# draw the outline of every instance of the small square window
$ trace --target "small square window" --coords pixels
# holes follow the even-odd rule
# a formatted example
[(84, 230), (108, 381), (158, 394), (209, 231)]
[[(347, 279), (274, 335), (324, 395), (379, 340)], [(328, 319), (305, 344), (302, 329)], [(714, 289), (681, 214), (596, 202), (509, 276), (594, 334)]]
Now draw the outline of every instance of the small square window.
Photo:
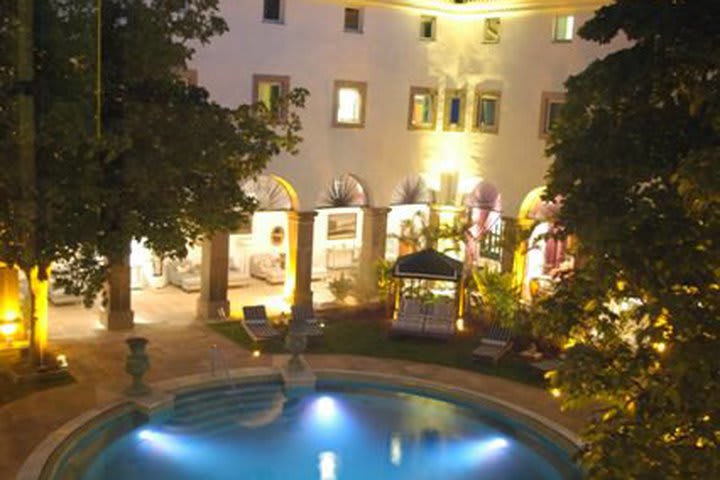
[(556, 42), (568, 42), (572, 41), (574, 34), (574, 16), (570, 15), (559, 15), (555, 17), (553, 33), (553, 40)]
[(253, 75), (253, 102), (258, 103), (262, 103), (272, 114), (276, 119), (284, 119), (285, 113), (282, 103), (282, 99), (289, 91), (289, 77), (285, 76), (267, 75)]
[(283, 23), (283, 18), (284, 0), (263, 0), (263, 19), (265, 22), (278, 23)]
[(478, 92), (476, 96), (474, 127), (475, 130), (490, 133), (498, 133), (499, 129), (499, 116), (500, 96), (500, 92)]
[(410, 91), (409, 106), (408, 128), (411, 130), (432, 130), (435, 128), (436, 114), (436, 107), (437, 91), (434, 89), (418, 87), (411, 87)]
[(364, 127), (365, 119), (365, 102), (367, 87), (366, 83), (362, 82), (346, 81), (336, 81), (334, 87), (333, 126), (337, 127), (360, 128)]
[(541, 103), (541, 114), (540, 137), (542, 138), (546, 137), (551, 130), (553, 126), (557, 121), (559, 115), (565, 102), (565, 93), (547, 92), (543, 92)]
[(422, 16), (420, 24), (420, 38), (426, 40), (435, 40), (436, 36), (436, 17), (426, 16)]
[(500, 18), (486, 18), (484, 22), (483, 43), (500, 43), (500, 25), (501, 23)]
[(461, 89), (447, 89), (445, 95), (445, 107), (444, 130), (449, 131), (463, 131), (465, 123), (464, 121), (465, 113), (465, 91)]
[(344, 9), (344, 30), (347, 32), (362, 33), (363, 29), (363, 11), (359, 8), (349, 7)]

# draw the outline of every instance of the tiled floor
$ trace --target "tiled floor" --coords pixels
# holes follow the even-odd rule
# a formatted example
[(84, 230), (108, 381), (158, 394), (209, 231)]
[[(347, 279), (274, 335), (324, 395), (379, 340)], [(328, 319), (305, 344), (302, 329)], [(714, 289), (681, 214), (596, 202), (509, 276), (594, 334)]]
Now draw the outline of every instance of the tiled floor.
[[(130, 332), (109, 332), (97, 326), (96, 313), (72, 306), (54, 309), (51, 313), (51, 347), (54, 352), (66, 354), (76, 383), (36, 393), (0, 407), (0, 479), (12, 479), (24, 460), (36, 445), (50, 433), (71, 419), (92, 408), (106, 403), (118, 395), (130, 381), (123, 369), (126, 349), (124, 340)], [(151, 368), (147, 375), (149, 382), (208, 372), (210, 368), (210, 348), (215, 345), (222, 349), (230, 368), (246, 366), (270, 366), (274, 360), (268, 354), (255, 359), (249, 353), (202, 324), (193, 320), (194, 305), (197, 295), (170, 290), (152, 292), (137, 292), (133, 298), (138, 322), (132, 334), (146, 336), (150, 341), (148, 351), (151, 358)], [(432, 365), (418, 364), (406, 361), (337, 355), (312, 355), (307, 357), (311, 366), (317, 368), (336, 368), (406, 375), (465, 388), (492, 395), (540, 414), (574, 431), (582, 426), (584, 418), (581, 414), (568, 414), (560, 411), (555, 400), (542, 390), (494, 377)], [(231, 291), (231, 301), (238, 303), (259, 303), (260, 290), (243, 289)]]
[[(172, 286), (168, 286), (160, 289), (133, 290), (132, 295), (132, 307), (135, 313), (136, 324), (187, 325), (194, 322), (197, 301), (199, 296), (197, 292), (189, 293)], [(49, 340), (91, 338), (106, 330), (99, 320), (98, 307), (88, 309), (79, 304), (56, 306), (51, 304), (49, 314)], [(230, 289), (227, 294), (231, 305), (231, 316), (240, 318), (243, 305), (265, 304), (270, 316), (276, 316), (289, 312), (290, 308), (284, 300), (283, 285), (270, 285), (260, 280), (252, 279), (247, 287)], [(312, 285), (315, 304), (331, 302), (333, 298), (324, 282), (314, 282)]]

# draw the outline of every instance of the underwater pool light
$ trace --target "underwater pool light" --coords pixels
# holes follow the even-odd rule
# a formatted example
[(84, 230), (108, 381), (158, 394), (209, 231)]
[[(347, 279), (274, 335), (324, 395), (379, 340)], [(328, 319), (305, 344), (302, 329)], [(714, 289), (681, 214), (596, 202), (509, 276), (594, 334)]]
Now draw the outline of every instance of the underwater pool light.
[(336, 416), (337, 412), (337, 408), (335, 400), (329, 396), (322, 396), (315, 401), (314, 410), (317, 416), (321, 420), (332, 420)]

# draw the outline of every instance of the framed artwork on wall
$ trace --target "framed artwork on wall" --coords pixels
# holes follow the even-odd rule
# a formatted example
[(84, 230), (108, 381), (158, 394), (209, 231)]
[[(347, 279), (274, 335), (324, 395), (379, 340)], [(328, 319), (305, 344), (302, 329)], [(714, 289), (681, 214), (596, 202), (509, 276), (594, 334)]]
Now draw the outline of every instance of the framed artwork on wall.
[(357, 213), (342, 213), (340, 214), (332, 214), (328, 215), (328, 231), (327, 238), (328, 240), (351, 239), (356, 237), (357, 225)]

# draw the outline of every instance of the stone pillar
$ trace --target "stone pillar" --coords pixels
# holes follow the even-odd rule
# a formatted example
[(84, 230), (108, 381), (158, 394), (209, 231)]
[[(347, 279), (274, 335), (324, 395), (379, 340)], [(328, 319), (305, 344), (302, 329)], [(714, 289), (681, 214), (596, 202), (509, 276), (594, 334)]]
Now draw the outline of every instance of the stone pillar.
[(285, 271), (286, 275), (285, 292), (290, 302), (294, 305), (312, 305), (313, 294), (311, 287), (312, 264), (313, 256), (313, 240), (314, 218), (317, 212), (311, 211), (301, 212), (291, 211), (288, 214), (288, 252)]
[(210, 238), (206, 238), (202, 242), (201, 277), (200, 294), (197, 303), (196, 316), (197, 320), (216, 320), (221, 318), (218, 310), (222, 309), (225, 315), (229, 315), (230, 307), (227, 297), (229, 257), (229, 232), (218, 232)]
[(101, 312), (101, 320), (108, 330), (121, 330), (132, 329), (134, 325), (134, 313), (131, 308), (131, 274), (129, 262), (129, 253), (121, 260), (112, 262), (108, 268), (108, 280), (105, 291), (107, 303)]
[(387, 231), (387, 217), (390, 209), (383, 207), (365, 207), (363, 211), (362, 240), (360, 255), (359, 259), (358, 286), (360, 291), (365, 293), (372, 298), (377, 295), (377, 270), (378, 262), (385, 258)]

